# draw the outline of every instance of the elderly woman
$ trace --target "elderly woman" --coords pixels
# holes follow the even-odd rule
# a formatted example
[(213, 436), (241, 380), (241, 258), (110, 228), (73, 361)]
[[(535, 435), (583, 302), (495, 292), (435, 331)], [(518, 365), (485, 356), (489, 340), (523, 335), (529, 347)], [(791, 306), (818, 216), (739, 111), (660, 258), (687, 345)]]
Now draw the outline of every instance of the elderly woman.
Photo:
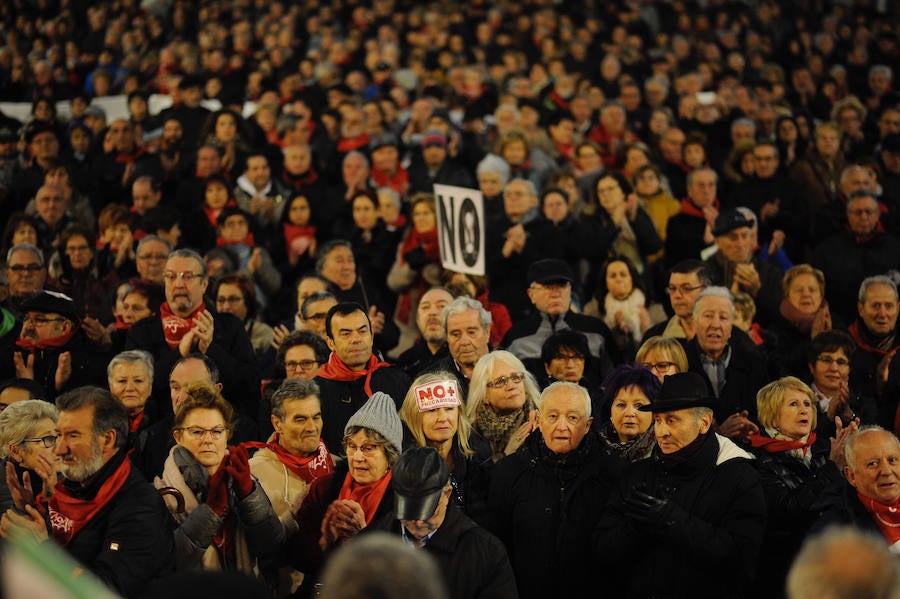
[(593, 422), (607, 453), (621, 457), (629, 462), (634, 462), (649, 457), (655, 445), (655, 437), (652, 426), (652, 416), (650, 412), (640, 410), (640, 406), (649, 406), (659, 393), (661, 382), (650, 370), (638, 364), (620, 364), (606, 378), (603, 384), (604, 400), (601, 410)]
[(489, 468), (492, 462), (491, 448), (486, 439), (473, 429), (464, 412), (456, 379), (450, 372), (437, 371), (421, 375), (413, 381), (399, 411), (400, 418), (404, 422), (416, 445), (434, 447), (446, 461), (449, 470), (454, 491), (452, 501), (463, 509), (468, 516), (477, 520), (483, 517), (486, 506), (489, 478)]
[(688, 371), (688, 360), (683, 347), (679, 341), (674, 338), (659, 336), (654, 336), (645, 340), (639, 348), (636, 354), (635, 361), (641, 364), (648, 369), (662, 382), (665, 376)]
[(139, 431), (145, 429), (150, 423), (145, 416), (145, 407), (151, 394), (154, 372), (154, 361), (152, 356), (149, 352), (142, 350), (127, 350), (118, 354), (111, 359), (107, 367), (107, 377), (109, 389), (112, 395), (123, 404), (129, 415), (130, 427), (128, 447), (132, 447)]
[(782, 299), (779, 310), (781, 316), (768, 328), (776, 335), (778, 343), (772, 354), (775, 369), (785, 375), (804, 377), (807, 370), (805, 359), (812, 339), (822, 332), (829, 330), (833, 327), (832, 317), (825, 295), (825, 278), (823, 272), (807, 264), (799, 264), (787, 270), (782, 281)]
[(348, 421), (344, 431), (343, 443), (347, 458), (335, 464), (334, 472), (320, 477), (314, 480), (295, 517), (299, 525), (299, 533), (294, 539), (291, 553), (292, 563), (296, 570), (305, 572), (304, 587), (313, 587), (328, 553), (357, 534), (374, 520), (387, 514), (393, 508), (393, 492), (390, 484), (392, 467), (400, 455), (403, 438), (402, 425), (392, 398), (381, 392), (375, 392), (370, 398)]
[(191, 385), (187, 390), (187, 398), (176, 410), (173, 433), (176, 442), (164, 465), (162, 476), (155, 479), (154, 484), (165, 496), (166, 503), (179, 526), (175, 531), (176, 562), (181, 569), (192, 569), (238, 571), (252, 576), (257, 569), (257, 560), (267, 558), (279, 549), (284, 540), (284, 529), (262, 487), (252, 478), (246, 448), (226, 446), (232, 431), (233, 408), (216, 389), (203, 385)]
[(534, 377), (514, 354), (503, 350), (497, 350), (484, 355), (476, 362), (470, 381), (466, 410), (467, 417), (477, 431), (490, 442), (494, 462), (505, 456), (516, 452), (523, 444), (528, 435), (537, 428), (536, 418), (540, 395), (539, 387)]
[(54, 405), (44, 401), (35, 399), (16, 402), (5, 409), (0, 415), (0, 462), (4, 467), (0, 481), (0, 514), (15, 505), (5, 479), (11, 473), (26, 487), (29, 482), (33, 494), (43, 493), (46, 498), (52, 495), (57, 478), (55, 449), (57, 441), (56, 426), (58, 411)]
[(856, 427), (856, 422), (837, 430), (836, 440), (832, 442), (826, 436), (818, 437), (814, 431), (817, 421), (816, 397), (813, 391), (797, 377), (784, 377), (767, 384), (757, 393), (757, 413), (762, 432), (751, 437), (768, 509), (766, 533), (757, 570), (757, 590), (772, 596), (781, 595), (787, 571), (807, 532), (827, 505), (829, 494), (842, 483), (841, 469), (844, 465), (843, 446), (845, 439)]

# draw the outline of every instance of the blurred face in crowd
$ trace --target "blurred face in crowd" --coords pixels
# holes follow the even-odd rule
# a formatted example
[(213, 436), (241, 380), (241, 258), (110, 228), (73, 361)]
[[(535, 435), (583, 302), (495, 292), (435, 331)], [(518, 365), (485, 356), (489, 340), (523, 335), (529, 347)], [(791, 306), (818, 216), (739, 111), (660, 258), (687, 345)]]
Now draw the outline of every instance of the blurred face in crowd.
[(114, 366), (108, 378), (109, 391), (125, 406), (131, 416), (139, 414), (144, 408), (152, 390), (152, 381), (147, 364), (141, 360), (133, 362), (120, 362)]
[(356, 273), (354, 257), (350, 248), (346, 246), (341, 245), (332, 248), (326, 257), (320, 275), (333, 283), (342, 289), (346, 290), (353, 286), (356, 280)]
[(804, 314), (813, 314), (820, 308), (822, 301), (822, 291), (817, 278), (811, 274), (799, 274), (793, 278), (788, 288), (787, 299), (792, 306)]
[(728, 261), (738, 263), (745, 263), (750, 261), (756, 244), (756, 235), (754, 229), (749, 227), (740, 227), (718, 236), (715, 239), (719, 250)]
[(704, 170), (693, 173), (687, 190), (692, 203), (699, 208), (702, 209), (712, 205), (716, 195), (716, 176), (714, 172), (709, 170)]
[(215, 388), (221, 391), (221, 383), (213, 384), (210, 373), (205, 364), (201, 359), (192, 357), (181, 362), (172, 369), (169, 378), (169, 386), (173, 412), (177, 412), (178, 408), (186, 399), (185, 389), (192, 384), (198, 383), (207, 385)]
[(867, 196), (855, 197), (848, 200), (846, 211), (847, 215), (848, 227), (853, 234), (857, 236), (866, 236), (872, 234), (875, 230), (879, 221), (879, 210), (877, 201), (873, 197)]
[(577, 383), (581, 380), (584, 374), (586, 360), (586, 356), (574, 348), (561, 347), (555, 355), (551, 357), (550, 362), (545, 364), (545, 369), (548, 375), (556, 380)]

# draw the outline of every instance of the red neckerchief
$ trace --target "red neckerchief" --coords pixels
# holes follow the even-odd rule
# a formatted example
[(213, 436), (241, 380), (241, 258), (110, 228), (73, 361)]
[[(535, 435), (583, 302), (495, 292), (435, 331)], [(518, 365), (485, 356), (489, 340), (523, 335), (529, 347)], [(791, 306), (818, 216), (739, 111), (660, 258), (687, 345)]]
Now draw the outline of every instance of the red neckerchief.
[(758, 323), (754, 322), (751, 325), (748, 333), (755, 345), (759, 346), (763, 345), (765, 341), (761, 333), (763, 329)]
[(555, 147), (566, 161), (570, 162), (574, 161), (575, 153), (574, 144), (562, 144), (554, 142)]
[(316, 234), (316, 227), (308, 225), (304, 226), (291, 224), (286, 221), (283, 225), (283, 231), (286, 244), (289, 248), (295, 239), (303, 237), (314, 239)]
[(562, 97), (554, 90), (550, 91), (549, 97), (552, 102), (557, 106), (564, 110), (570, 110), (570, 102)]
[(248, 442), (241, 444), (246, 447), (266, 448), (273, 452), (283, 465), (307, 483), (310, 483), (321, 476), (332, 473), (334, 468), (333, 458), (321, 438), (316, 451), (312, 456), (302, 457), (291, 454), (280, 444), (277, 431), (269, 439), (266, 443), (258, 442)]
[(525, 160), (524, 162), (518, 165), (514, 165), (510, 164), (510, 168), (511, 174), (521, 174), (530, 171), (532, 168), (532, 164), (530, 160)]
[(121, 315), (115, 315), (115, 330), (119, 331), (122, 330), (127, 330), (131, 328), (131, 325), (129, 325), (123, 320)]
[(130, 432), (135, 434), (138, 430), (143, 419), (145, 413), (143, 410), (135, 416), (134, 416), (129, 419), (130, 428)]
[(363, 370), (357, 371), (350, 370), (344, 362), (338, 358), (336, 353), (332, 352), (328, 360), (319, 370), (318, 375), (326, 379), (340, 381), (353, 381), (365, 377), (364, 388), (367, 396), (371, 396), (373, 392), (370, 385), (372, 375), (378, 368), (390, 366), (390, 364), (378, 360), (375, 355), (371, 355), (366, 366)]
[(425, 252), (430, 261), (439, 262), (440, 260), (438, 233), (437, 228), (432, 229), (424, 233), (420, 233), (413, 226), (404, 238), (401, 247), (401, 263), (405, 264), (406, 262), (402, 255), (421, 246)]
[(142, 156), (146, 151), (145, 149), (139, 147), (132, 153), (120, 153), (116, 154), (115, 163), (126, 164), (132, 163)]
[(392, 176), (384, 172), (373, 168), (371, 171), (371, 176), (377, 187), (390, 187), (399, 193), (403, 194), (409, 182), (409, 178), (408, 171), (401, 166), (398, 166), (397, 172)]
[(357, 483), (349, 473), (346, 476), (337, 499), (350, 499), (357, 502), (362, 508), (365, 514), (367, 524), (370, 524), (375, 515), (390, 482), (392, 473), (389, 469), (382, 478), (370, 484), (364, 485)]
[(341, 154), (356, 150), (368, 145), (370, 140), (368, 134), (365, 133), (351, 138), (341, 138), (338, 143), (337, 150)]
[(878, 237), (885, 232), (884, 228), (880, 220), (876, 224), (876, 225), (873, 231), (867, 235), (861, 236), (851, 232), (853, 236), (854, 240), (857, 245), (861, 245), (870, 241)]
[(64, 483), (56, 485), (54, 493), (47, 506), (53, 537), (61, 545), (66, 546), (92, 519), (95, 515), (101, 511), (123, 486), (131, 471), (131, 461), (126, 457), (111, 475), (101, 486), (95, 497), (91, 499), (81, 499), (70, 495)]
[(888, 346), (883, 348), (879, 346), (875, 346), (863, 338), (863, 334), (860, 328), (860, 322), (857, 318), (848, 328), (848, 332), (857, 344), (859, 348), (865, 351), (876, 354), (883, 357), (889, 354), (893, 349), (894, 334), (890, 334), (885, 337)]
[(805, 456), (808, 453), (809, 447), (815, 442), (816, 438), (815, 432), (810, 432), (806, 442), (798, 441), (792, 441), (781, 439), (774, 439), (770, 437), (758, 434), (753, 434), (750, 438), (752, 447), (757, 448), (761, 448), (770, 453), (774, 453), (802, 449)]
[(885, 504), (863, 495), (857, 491), (857, 495), (860, 501), (877, 525), (890, 546), (899, 541), (900, 541), (900, 499), (890, 504)]
[(41, 350), (49, 348), (60, 348), (66, 345), (76, 333), (78, 326), (78, 322), (73, 322), (72, 330), (66, 334), (42, 340), (35, 341), (30, 339), (19, 337), (14, 344), (19, 347), (30, 352), (37, 350)]
[(243, 244), (247, 245), (251, 247), (255, 247), (255, 242), (254, 237), (252, 232), (249, 232), (243, 239), (235, 241), (231, 241), (224, 239), (220, 234), (217, 238), (216, 244), (218, 247), (237, 244)]
[(204, 204), (202, 207), (203, 211), (211, 225), (215, 228), (218, 228), (218, 217), (221, 213), (224, 208), (229, 207), (237, 206), (236, 200), (229, 198), (225, 206), (221, 209), (215, 210), (211, 209)]
[[(696, 207), (689, 198), (684, 198), (681, 203), (680, 212), (692, 216), (705, 219), (706, 218), (702, 210)], [(719, 208), (719, 201), (716, 197), (713, 202), (713, 206), (717, 211)]]
[(176, 315), (172, 312), (168, 302), (164, 302), (160, 308), (160, 316), (165, 340), (170, 349), (175, 349), (179, 344), (184, 335), (195, 326), (194, 316), (206, 309), (205, 303), (201, 303), (187, 318), (183, 318)]

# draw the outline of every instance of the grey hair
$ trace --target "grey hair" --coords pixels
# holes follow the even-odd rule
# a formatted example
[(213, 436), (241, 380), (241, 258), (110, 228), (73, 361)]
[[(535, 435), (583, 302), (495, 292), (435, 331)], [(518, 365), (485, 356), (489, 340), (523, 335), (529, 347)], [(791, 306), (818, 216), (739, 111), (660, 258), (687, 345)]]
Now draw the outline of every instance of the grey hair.
[(756, 125), (754, 121), (746, 117), (743, 117), (736, 119), (732, 122), (730, 129), (732, 133), (737, 127), (744, 126), (749, 126), (755, 134), (756, 129)]
[(171, 253), (173, 249), (171, 243), (164, 239), (156, 235), (151, 234), (143, 237), (138, 244), (136, 249), (136, 253), (140, 253), (141, 248), (146, 244), (152, 242), (158, 242), (164, 244), (166, 247), (168, 252)]
[(865, 425), (849, 435), (845, 441), (844, 448), (845, 461), (847, 466), (850, 470), (855, 471), (855, 446), (858, 438), (865, 434), (878, 431), (888, 433), (895, 442), (900, 446), (900, 442), (894, 434), (878, 425)]
[(398, 192), (392, 188), (388, 187), (381, 187), (376, 190), (376, 194), (379, 199), (383, 195), (388, 197), (396, 208), (400, 208), (402, 204), (401, 202), (401, 198)]
[(484, 401), (487, 394), (487, 386), (496, 363), (503, 363), (520, 372), (525, 374), (524, 386), (526, 404), (529, 399), (539, 409), (541, 405), (541, 394), (534, 375), (527, 369), (519, 358), (507, 350), (495, 350), (479, 358), (473, 369), (469, 387), (469, 391), (466, 403), (466, 414), (471, 422), (476, 422), (479, 408)]
[(152, 381), (154, 376), (154, 359), (151, 353), (147, 351), (138, 349), (134, 349), (121, 352), (114, 356), (109, 362), (107, 368), (107, 380), (112, 379), (115, 367), (121, 364), (130, 364), (139, 362), (143, 362), (146, 366), (148, 370), (150, 380)]
[(890, 287), (893, 291), (896, 300), (898, 296), (898, 289), (894, 280), (886, 275), (876, 275), (865, 278), (860, 285), (858, 295), (858, 303), (865, 303), (866, 295), (869, 288), (873, 285), (884, 285)]
[(880, 73), (886, 75), (889, 80), (893, 80), (892, 70), (889, 66), (881, 64), (877, 65), (873, 65), (868, 72), (868, 77), (871, 77), (872, 75)]
[(188, 248), (182, 248), (171, 251), (167, 260), (171, 260), (173, 258), (188, 258), (196, 261), (201, 272), (200, 273), (201, 278), (205, 279), (207, 277), (206, 270), (206, 264), (202, 256), (195, 250)]
[(490, 312), (485, 309), (481, 302), (473, 298), (466, 296), (459, 296), (444, 307), (441, 317), (442, 326), (445, 332), (447, 331), (447, 323), (449, 316), (462, 313), (469, 310), (477, 310), (479, 314), (479, 319), (480, 323), (485, 330), (489, 330), (492, 323), (492, 316)]
[(849, 177), (856, 171), (861, 171), (866, 172), (863, 166), (858, 164), (849, 164), (842, 170), (840, 176), (839, 180), (840, 184), (844, 184)]
[(310, 397), (315, 397), (319, 400), (320, 389), (317, 383), (312, 380), (290, 379), (286, 379), (273, 394), (271, 398), (271, 414), (283, 420), (285, 416), (284, 409), (284, 403), (289, 400), (302, 399)]
[(514, 183), (520, 183), (525, 185), (530, 195), (535, 196), (537, 195), (537, 191), (535, 186), (533, 182), (527, 179), (512, 179), (505, 184), (504, 188), (504, 192), (508, 186)]
[(35, 433), (37, 425), (41, 420), (50, 419), (56, 422), (60, 411), (54, 405), (43, 400), (33, 399), (14, 403), (7, 407), (0, 415), (0, 459), (7, 458), (10, 453), (9, 448), (22, 443), (24, 439), (32, 437)]
[(316, 274), (321, 275), (328, 256), (335, 248), (341, 247), (345, 247), (353, 253), (353, 248), (350, 241), (343, 239), (332, 239), (322, 245), (317, 251), (317, 257), (315, 267)]
[(694, 304), (693, 313), (694, 318), (698, 315), (698, 307), (702, 299), (706, 297), (720, 297), (728, 299), (731, 305), (732, 317), (734, 314), (734, 298), (729, 289), (723, 286), (710, 286), (701, 291)]
[(476, 170), (476, 175), (479, 176), (484, 173), (496, 173), (500, 175), (503, 186), (509, 181), (510, 173), (510, 166), (503, 158), (495, 154), (489, 153), (478, 163)]
[(352, 150), (346, 154), (342, 162), (342, 164), (346, 162), (350, 157), (356, 156), (362, 158), (367, 169), (370, 168), (370, 162), (367, 156), (363, 153), (357, 150)]
[(301, 305), (300, 313), (303, 320), (308, 320), (309, 316), (309, 304), (329, 299), (333, 299), (337, 302), (336, 296), (332, 293), (328, 291), (321, 291), (319, 292), (315, 292), (306, 297)]
[(709, 167), (700, 167), (695, 169), (688, 173), (686, 179), (686, 183), (687, 187), (690, 187), (692, 183), (695, 176), (700, 173), (705, 172), (712, 173), (714, 178), (714, 182), (718, 183), (718, 175), (715, 170)]
[(37, 256), (39, 264), (43, 267), (45, 264), (44, 255), (41, 249), (34, 244), (23, 242), (13, 246), (7, 251), (6, 259), (7, 265), (15, 254), (16, 252), (27, 250), (33, 253)]
[(543, 405), (545, 399), (549, 394), (555, 390), (567, 391), (578, 396), (583, 400), (586, 417), (590, 417), (592, 412), (592, 404), (589, 392), (586, 388), (576, 383), (567, 381), (555, 381), (549, 385), (541, 392), (539, 405)]

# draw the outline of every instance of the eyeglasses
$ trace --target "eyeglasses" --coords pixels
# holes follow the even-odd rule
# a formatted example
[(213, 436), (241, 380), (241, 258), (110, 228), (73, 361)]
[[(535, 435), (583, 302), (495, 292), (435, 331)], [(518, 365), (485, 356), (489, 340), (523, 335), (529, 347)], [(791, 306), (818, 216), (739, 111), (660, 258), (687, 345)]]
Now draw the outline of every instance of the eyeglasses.
[(188, 271), (177, 273), (170, 271), (164, 271), (163, 276), (164, 280), (168, 282), (174, 282), (179, 279), (186, 284), (190, 284), (195, 280), (202, 280), (205, 275)]
[(840, 367), (844, 367), (849, 366), (850, 363), (848, 359), (844, 358), (833, 358), (829, 356), (823, 356), (817, 356), (817, 361), (821, 362), (827, 365), (837, 364)]
[(572, 354), (558, 354), (552, 357), (555, 360), (560, 360), (565, 362), (572, 361), (584, 361), (585, 359), (584, 355)]
[(678, 286), (674, 286), (670, 285), (665, 288), (667, 294), (672, 295), (678, 293), (685, 295), (694, 291), (704, 288), (706, 286), (701, 284), (701, 285), (692, 286), (686, 285)]
[(676, 367), (676, 363), (665, 361), (659, 361), (661, 362), (652, 363), (646, 362), (641, 364), (645, 367), (652, 371), (661, 372), (667, 371), (671, 369)]
[(36, 327), (40, 327), (45, 326), (51, 323), (57, 322), (61, 322), (67, 319), (62, 318), (52, 318), (34, 317), (30, 317), (26, 315), (23, 319), (23, 325), (29, 323)]
[(139, 255), (137, 257), (138, 260), (147, 261), (153, 260), (158, 261), (166, 260), (169, 256), (166, 254), (145, 254)]
[(347, 458), (350, 458), (358, 452), (360, 452), (366, 457), (374, 457), (382, 445), (373, 443), (367, 443), (360, 446), (360, 445), (345, 443), (344, 446)]
[(210, 429), (206, 429), (201, 427), (185, 427), (173, 429), (177, 431), (183, 431), (194, 441), (202, 441), (208, 434), (213, 442), (221, 440), (224, 434), (230, 429), (227, 427), (218, 427)]
[(553, 291), (570, 289), (571, 283), (567, 281), (551, 281), (544, 283), (532, 283), (531, 288), (535, 290)]
[(240, 296), (224, 296), (216, 298), (217, 304), (226, 304), (228, 303), (233, 304), (241, 303), (244, 299)]
[(287, 361), (283, 364), (286, 370), (295, 370), (299, 369), (303, 371), (307, 371), (319, 366), (319, 362), (316, 360), (302, 360), (300, 361)]
[(526, 377), (525, 373), (521, 372), (513, 373), (507, 376), (501, 376), (494, 379), (485, 385), (489, 388), (505, 388), (509, 382), (516, 384), (523, 382)]
[(41, 442), (45, 448), (51, 448), (56, 446), (59, 436), (57, 435), (45, 435), (45, 436), (34, 438), (26, 438), (21, 441), (24, 443), (30, 442), (34, 443)]
[(25, 265), (17, 265), (9, 266), (8, 269), (16, 273), (29, 272), (36, 272), (42, 270), (43, 266), (36, 263)]

